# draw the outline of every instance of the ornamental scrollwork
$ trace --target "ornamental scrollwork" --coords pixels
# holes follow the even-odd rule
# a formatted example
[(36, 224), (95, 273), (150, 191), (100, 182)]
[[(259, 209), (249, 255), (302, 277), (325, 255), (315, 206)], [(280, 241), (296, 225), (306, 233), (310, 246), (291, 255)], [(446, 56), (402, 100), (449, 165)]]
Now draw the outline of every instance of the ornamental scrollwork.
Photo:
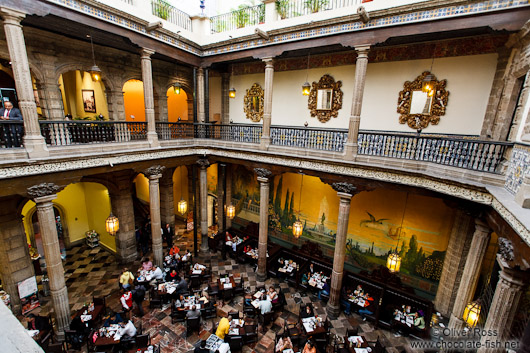
[(320, 78), (319, 82), (312, 82), (312, 87), (308, 97), (308, 109), (310, 109), (311, 117), (316, 117), (320, 122), (324, 123), (328, 121), (333, 117), (335, 118), (338, 116), (338, 112), (342, 107), (342, 103), (343, 93), (341, 89), (342, 84), (341, 80), (336, 82), (332, 76), (326, 74)]
[[(438, 81), (436, 77), (429, 71), (425, 71), (413, 81), (405, 81), (403, 90), (399, 92), (397, 112), (401, 114), (399, 118), (399, 123), (406, 124), (411, 128), (420, 131), (429, 126), (429, 124), (436, 125), (440, 122), (440, 116), (445, 115), (446, 105), (447, 107), (449, 93), (446, 89), (447, 80)], [(422, 91), (423, 81), (428, 75), (431, 79), (431, 88), (427, 91)]]
[(153, 176), (162, 175), (163, 171), (165, 170), (165, 166), (155, 165), (144, 170), (143, 173), (146, 177)]
[(343, 182), (336, 182), (338, 183), (334, 183), (331, 185), (334, 190), (338, 192), (345, 193), (352, 195), (356, 194), (357, 188), (353, 185), (349, 183)]
[(55, 194), (61, 190), (61, 187), (53, 183), (40, 183), (42, 184), (35, 185), (28, 188), (27, 191), (29, 197), (33, 199), (39, 197), (47, 196)]
[(499, 248), (498, 252), (502, 257), (504, 260), (509, 261), (513, 261), (515, 256), (514, 253), (514, 249), (512, 241), (508, 239), (499, 236), (498, 240), (499, 244)]
[(211, 163), (207, 160), (209, 159), (203, 158), (199, 158), (201, 159), (198, 159), (196, 163), (202, 168), (207, 168), (210, 164)]
[(262, 120), (264, 112), (264, 91), (258, 83), (254, 83), (251, 88), (246, 90), (246, 94), (244, 98), (244, 111), (246, 114), (246, 118), (254, 122), (259, 122)]
[(254, 168), (254, 170), (256, 173), (258, 177), (263, 178), (269, 178), (272, 174), (273, 173), (269, 170), (264, 168)]

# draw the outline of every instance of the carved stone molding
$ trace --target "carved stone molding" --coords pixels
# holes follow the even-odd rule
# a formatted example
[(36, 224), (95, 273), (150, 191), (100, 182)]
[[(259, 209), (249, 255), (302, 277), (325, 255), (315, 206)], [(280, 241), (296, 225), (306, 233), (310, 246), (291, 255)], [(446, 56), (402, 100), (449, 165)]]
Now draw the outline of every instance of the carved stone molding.
[(349, 183), (343, 182), (337, 182), (339, 183), (334, 183), (331, 185), (334, 190), (338, 192), (345, 193), (352, 195), (353, 195), (357, 193), (357, 188), (353, 185)]
[(61, 187), (53, 183), (42, 183), (28, 188), (27, 191), (28, 195), (33, 199), (40, 197), (47, 196), (55, 194), (61, 190)]
[(205, 158), (200, 158), (202, 159), (198, 159), (196, 163), (202, 168), (207, 168), (210, 164), (210, 162)]
[(254, 83), (251, 88), (246, 90), (246, 94), (244, 98), (244, 110), (247, 119), (249, 119), (254, 122), (259, 122), (262, 120), (264, 112), (264, 91), (258, 83)]
[(515, 257), (514, 252), (513, 243), (509, 239), (501, 237), (499, 237), (498, 240), (499, 244), (499, 248), (498, 252), (502, 257), (505, 260), (509, 262), (514, 260)]
[(273, 173), (269, 170), (264, 168), (254, 168), (254, 170), (256, 173), (258, 177), (263, 178), (269, 178), (272, 174)]
[[(326, 74), (320, 78), (319, 82), (312, 82), (312, 87), (308, 99), (308, 109), (310, 109), (311, 117), (317, 117), (318, 120), (323, 123), (329, 121), (332, 117), (336, 118), (338, 116), (338, 112), (342, 107), (342, 101), (343, 93), (341, 89), (342, 84), (341, 80), (336, 82), (332, 76)], [(330, 109), (319, 109), (318, 98), (318, 94), (319, 90), (324, 90), (327, 89), (331, 89), (332, 93)]]
[[(399, 121), (402, 125), (406, 123), (411, 128), (417, 130), (425, 129), (429, 124), (436, 125), (440, 122), (440, 116), (445, 115), (445, 111), (448, 101), (449, 92), (445, 90), (447, 80), (438, 81), (434, 75), (426, 70), (413, 81), (405, 81), (403, 90), (399, 92), (397, 112), (400, 114)], [(424, 78), (429, 75), (432, 75), (433, 81), (432, 96), (429, 96), (425, 106), (426, 113), (415, 113), (411, 111), (413, 96), (414, 92), (422, 93), (422, 87)]]
[(162, 174), (166, 167), (165, 166), (155, 165), (144, 170), (143, 174), (149, 177), (150, 176), (162, 175)]

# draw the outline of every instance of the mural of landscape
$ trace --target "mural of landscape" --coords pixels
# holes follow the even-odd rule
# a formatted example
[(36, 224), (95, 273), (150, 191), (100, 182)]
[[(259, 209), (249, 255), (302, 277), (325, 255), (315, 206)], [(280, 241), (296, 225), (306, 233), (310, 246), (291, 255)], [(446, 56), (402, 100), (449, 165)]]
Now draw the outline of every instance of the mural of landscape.
[[(347, 262), (358, 268), (369, 270), (385, 264), (389, 253), (393, 251), (398, 252), (402, 258), (401, 273), (424, 280), (438, 282), (441, 272), (454, 215), (452, 210), (437, 198), (386, 189), (378, 189), (368, 192), (362, 192), (352, 197), (346, 249)], [(302, 174), (285, 173), (271, 180), (269, 206), (269, 227), (272, 236), (276, 233), (292, 234), (292, 224), (299, 218), (304, 226), (302, 238), (333, 249), (335, 245), (339, 200), (336, 191), (316, 177), (304, 175), (302, 184)], [(236, 167), (233, 172), (233, 197), (239, 201), (237, 211), (246, 210), (248, 215), (252, 210), (259, 213), (259, 186), (254, 173), (242, 167)], [(300, 201), (300, 186), (302, 185), (302, 197)]]

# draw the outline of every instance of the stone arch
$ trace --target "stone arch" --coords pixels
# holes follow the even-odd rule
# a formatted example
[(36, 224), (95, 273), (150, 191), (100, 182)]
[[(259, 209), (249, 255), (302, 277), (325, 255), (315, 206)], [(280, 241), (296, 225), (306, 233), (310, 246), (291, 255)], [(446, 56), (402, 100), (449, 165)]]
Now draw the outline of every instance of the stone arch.
[[(63, 233), (62, 233), (64, 244), (66, 249), (68, 249), (72, 246), (72, 242), (70, 240), (70, 236), (68, 228), (68, 221), (67, 214), (66, 210), (63, 205), (54, 202), (53, 207), (58, 211), (61, 221)], [(24, 221), (25, 230), (29, 230), (29, 234), (26, 235), (30, 240), (32, 246), (35, 247), (36, 243), (33, 223), (32, 221), (37, 209), (35, 204), (28, 212), (26, 216), (23, 221)], [(31, 199), (26, 199), (23, 206)], [(22, 207), (19, 212), (22, 214)]]

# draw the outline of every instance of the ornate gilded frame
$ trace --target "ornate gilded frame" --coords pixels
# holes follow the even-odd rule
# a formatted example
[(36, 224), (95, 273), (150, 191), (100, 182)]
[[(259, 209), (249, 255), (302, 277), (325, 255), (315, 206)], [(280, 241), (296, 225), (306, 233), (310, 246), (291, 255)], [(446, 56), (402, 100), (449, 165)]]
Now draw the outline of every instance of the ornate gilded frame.
[[(258, 83), (254, 83), (251, 88), (246, 90), (246, 94), (244, 98), (244, 111), (246, 114), (246, 118), (254, 122), (259, 122), (262, 120), (264, 111), (264, 91)], [(253, 102), (255, 103), (257, 99), (259, 105), (258, 110), (252, 109)]]
[[(429, 124), (436, 125), (440, 122), (440, 116), (445, 115), (445, 112), (448, 101), (449, 92), (445, 89), (447, 82), (447, 80), (438, 81), (436, 77), (428, 71), (425, 71), (412, 82), (408, 81), (404, 82), (404, 88), (399, 94), (397, 112), (400, 114), (399, 121), (402, 125), (406, 123), (411, 128), (417, 130), (425, 129)], [(434, 84), (434, 91), (431, 102), (430, 110), (430, 114), (410, 114), (413, 91), (421, 91), (424, 78), (429, 74), (432, 75)]]
[[(308, 99), (308, 109), (310, 109), (311, 117), (317, 117), (320, 122), (324, 123), (328, 121), (333, 117), (335, 118), (338, 116), (338, 112), (342, 107), (342, 103), (343, 93), (341, 89), (342, 83), (341, 81), (335, 81), (333, 77), (327, 74), (320, 78), (319, 82), (312, 82), (312, 87)], [(331, 109), (327, 110), (321, 110), (317, 109), (317, 95), (319, 89), (332, 89), (333, 91), (331, 105)]]

